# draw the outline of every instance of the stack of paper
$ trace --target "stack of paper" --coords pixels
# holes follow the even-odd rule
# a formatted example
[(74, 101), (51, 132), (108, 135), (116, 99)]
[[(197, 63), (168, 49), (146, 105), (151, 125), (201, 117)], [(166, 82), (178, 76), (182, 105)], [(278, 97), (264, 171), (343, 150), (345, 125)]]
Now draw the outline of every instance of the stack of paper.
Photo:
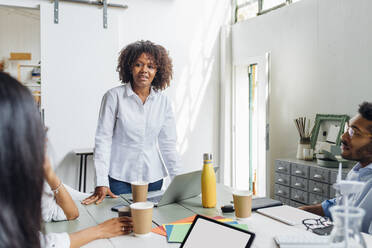
[[(171, 223), (163, 225), (153, 229), (153, 232), (167, 237), (167, 241), (171, 243), (182, 243), (188, 231), (191, 226), (193, 220), (194, 220), (195, 216), (190, 216), (190, 217)], [(247, 230), (248, 228), (246, 224), (240, 224), (232, 219), (225, 218), (221, 216), (217, 216), (212, 218), (213, 219), (235, 226), (242, 229)]]

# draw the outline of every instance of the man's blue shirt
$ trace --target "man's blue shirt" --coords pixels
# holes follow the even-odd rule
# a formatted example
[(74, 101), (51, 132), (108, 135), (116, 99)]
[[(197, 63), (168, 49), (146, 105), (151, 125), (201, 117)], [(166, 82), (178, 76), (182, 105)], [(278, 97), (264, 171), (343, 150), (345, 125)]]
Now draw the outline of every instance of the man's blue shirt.
[[(372, 179), (372, 163), (368, 165), (363, 168), (361, 167), (360, 163), (357, 163), (348, 174), (346, 178), (346, 180), (351, 180), (355, 181), (366, 182)], [(336, 204), (336, 197), (332, 199), (326, 200), (321, 203), (325, 216), (332, 218), (329, 209)], [(362, 195), (360, 195), (355, 203), (356, 205), (362, 199), (365, 197)]]

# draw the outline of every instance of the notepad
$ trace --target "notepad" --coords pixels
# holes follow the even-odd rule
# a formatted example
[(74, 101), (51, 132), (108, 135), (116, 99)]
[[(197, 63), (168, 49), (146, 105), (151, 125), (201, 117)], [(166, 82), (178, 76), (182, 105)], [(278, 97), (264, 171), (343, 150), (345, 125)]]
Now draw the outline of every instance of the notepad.
[[(170, 223), (168, 224), (185, 223), (192, 223), (196, 216), (197, 215), (194, 215), (189, 217)], [(161, 226), (153, 228), (152, 231), (153, 232), (160, 235), (165, 236), (167, 236), (165, 228), (161, 225)]]
[(171, 230), (170, 235), (168, 238), (168, 242), (171, 243), (182, 243), (187, 233), (191, 226), (191, 224), (183, 224), (179, 225), (173, 225), (173, 227)]
[[(153, 228), (152, 231), (152, 232), (163, 236), (167, 236), (166, 231), (163, 224), (161, 226)], [(168, 224), (184, 223), (182, 224), (188, 223), (192, 223), (194, 220), (196, 216), (197, 215), (194, 215)], [(216, 216), (212, 219), (219, 220), (223, 219), (225, 220), (227, 218), (220, 216)]]
[(300, 225), (302, 224), (302, 220), (307, 219), (315, 219), (319, 218), (319, 216), (290, 206), (285, 205), (281, 206), (274, 207), (261, 209), (257, 210), (257, 212), (266, 216), (277, 220), (289, 225)]

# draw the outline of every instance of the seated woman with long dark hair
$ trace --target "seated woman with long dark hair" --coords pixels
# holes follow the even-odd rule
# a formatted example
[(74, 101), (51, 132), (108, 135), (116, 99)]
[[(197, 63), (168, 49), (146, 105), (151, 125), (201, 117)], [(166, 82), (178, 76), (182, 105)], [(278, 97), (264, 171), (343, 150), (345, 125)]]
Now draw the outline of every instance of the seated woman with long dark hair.
[(132, 227), (130, 219), (123, 217), (111, 219), (101, 224), (71, 234), (63, 233), (58, 234), (54, 233), (46, 235), (41, 235), (41, 198), (43, 189), (45, 152), (45, 132), (40, 121), (40, 117), (32, 96), (28, 89), (8, 75), (0, 72), (0, 248), (48, 247), (79, 247), (93, 240), (101, 238), (108, 238), (129, 233)]

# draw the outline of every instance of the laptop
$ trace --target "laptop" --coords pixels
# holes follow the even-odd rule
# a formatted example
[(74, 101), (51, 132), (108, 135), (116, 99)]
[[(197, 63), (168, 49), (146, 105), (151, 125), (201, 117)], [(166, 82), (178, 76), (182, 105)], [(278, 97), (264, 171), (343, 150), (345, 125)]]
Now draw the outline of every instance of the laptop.
[(196, 248), (205, 247), (222, 248), (231, 247), (233, 248), (238, 247), (242, 247), (249, 248), (252, 244), (255, 237), (254, 233), (241, 229), (240, 228), (199, 215), (197, 215), (194, 220), (187, 234), (180, 247), (181, 248)]
[[(187, 199), (195, 197), (201, 194), (201, 176), (202, 172), (201, 170), (195, 171), (175, 176), (168, 187), (165, 191), (151, 192), (148, 193), (148, 199), (146, 200), (153, 202), (155, 207), (159, 207), (181, 201)], [(218, 171), (219, 167), (214, 167), (215, 173)], [(129, 199), (131, 201), (133, 200)]]

